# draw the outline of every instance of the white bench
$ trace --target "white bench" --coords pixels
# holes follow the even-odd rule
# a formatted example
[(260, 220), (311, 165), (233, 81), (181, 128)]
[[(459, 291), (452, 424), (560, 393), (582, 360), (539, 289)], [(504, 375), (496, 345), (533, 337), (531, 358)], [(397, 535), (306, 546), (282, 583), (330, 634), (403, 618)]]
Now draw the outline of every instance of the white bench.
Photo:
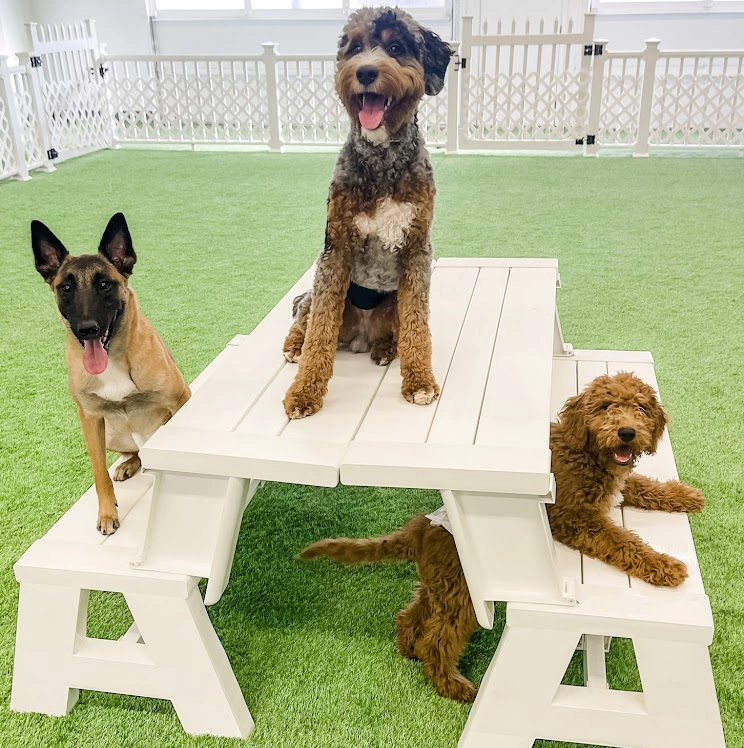
[[(197, 578), (208, 578), (205, 604), (218, 601), (227, 584), (243, 511), (263, 480), (324, 486), (338, 484), (441, 489), (480, 624), (493, 626), (493, 601), (509, 601), (507, 629), (480, 692), (461, 742), (467, 746), (527, 747), (538, 736), (641, 748), (672, 745), (646, 738), (668, 728), (681, 747), (691, 734), (706, 736), (696, 746), (723, 746), (707, 651), (713, 631), (709, 603), (702, 589), (686, 517), (625, 514), (647, 540), (683, 557), (691, 567), (691, 579), (678, 590), (649, 590), (581, 557), (553, 543), (544, 506), (554, 497), (548, 442), (550, 417), (575, 387), (611, 362), (624, 362), (624, 354), (574, 351), (563, 343), (555, 303), (558, 276), (556, 260), (438, 260), (432, 277), (431, 314), (434, 371), (442, 389), (440, 400), (428, 407), (411, 406), (401, 398), (398, 361), (385, 368), (373, 366), (368, 356), (339, 351), (324, 408), (312, 418), (288, 422), (280, 402), (297, 369), (282, 358), (281, 342), (290, 322), (291, 298), (311, 285), (310, 270), (249, 336), (237, 336), (201, 376), (191, 400), (139, 453), (150, 477), (140, 476), (118, 488), (133, 494), (121, 500), (122, 529), (109, 539), (95, 539), (99, 554), (117, 561), (120, 574), (98, 575), (93, 553), (75, 551), (67, 563), (64, 553), (81, 545), (80, 528), (89, 526), (90, 508), (80, 503), (18, 562), (15, 573), (22, 584), (13, 708), (60, 714), (69, 707), (68, 689), (83, 687), (171, 697), (187, 731), (246, 735), (253, 723), (194, 586)], [(183, 672), (178, 683), (190, 696), (144, 687), (141, 643), (103, 643), (85, 638), (79, 610), (84, 589), (113, 589), (134, 596), (135, 625), (154, 626), (146, 608), (164, 609), (182, 628), (200, 632), (180, 642), (180, 653), (198, 650), (214, 701), (200, 702), (200, 685)], [(604, 687), (604, 641), (611, 636), (634, 636), (645, 694), (619, 694)], [(56, 663), (47, 701), (34, 695), (34, 647), (56, 630), (45, 656)], [(573, 691), (559, 684), (581, 636), (586, 645), (587, 687)], [(64, 627), (42, 622), (41, 598), (66, 584), (71, 590), (60, 604), (69, 619)], [(667, 699), (662, 688), (671, 671), (683, 687), (685, 673), (694, 680), (695, 704)], [(629, 366), (654, 383), (651, 358), (632, 356)], [(188, 606), (162, 603), (174, 579)], [(80, 642), (98, 649), (95, 668), (79, 657)], [(147, 604), (123, 584), (149, 584)], [(171, 647), (164, 672), (171, 678), (176, 657)], [(140, 629), (148, 648), (159, 635)], [(35, 584), (44, 584), (35, 597), (25, 592)]]

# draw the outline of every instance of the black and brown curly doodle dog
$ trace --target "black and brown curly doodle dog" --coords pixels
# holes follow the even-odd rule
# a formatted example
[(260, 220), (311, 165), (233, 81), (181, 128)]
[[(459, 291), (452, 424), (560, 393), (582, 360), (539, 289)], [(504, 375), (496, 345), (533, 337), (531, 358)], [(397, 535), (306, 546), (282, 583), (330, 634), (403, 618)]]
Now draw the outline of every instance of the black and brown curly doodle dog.
[(295, 319), (283, 347), (286, 359), (300, 364), (296, 377), (283, 400), (289, 418), (301, 418), (319, 411), (328, 387), (338, 343), (347, 343), (354, 352), (371, 352), (372, 361), (384, 366), (400, 355), (403, 397), (417, 404), (429, 404), (440, 394), (431, 366), (431, 339), (428, 321), (432, 252), (430, 233), (436, 191), (431, 165), (417, 122), (417, 109), (422, 96), (440, 93), (451, 54), (449, 46), (399, 8), (363, 8), (350, 16), (339, 43), (335, 88), (350, 117), (350, 133), (337, 161), (329, 191), (325, 245), (318, 262), (312, 291), (295, 301)]
[[(620, 491), (624, 505), (651, 510), (691, 512), (702, 510), (704, 501), (701, 491), (677, 481), (660, 482), (631, 473), (639, 455), (654, 453), (668, 420), (652, 388), (630, 373), (598, 377), (579, 395), (568, 400), (561, 413), (559, 422), (551, 425), (552, 470), (557, 482), (557, 502), (548, 508), (553, 534), (557, 540), (656, 585), (677, 586), (688, 576), (683, 562), (653, 550), (635, 534), (614, 524), (608, 516), (614, 498)], [(326, 557), (347, 563), (369, 563), (383, 561), (415, 561), (419, 579), (411, 602), (396, 618), (396, 646), (404, 656), (420, 660), (428, 677), (441, 696), (467, 702), (473, 701), (477, 690), (456, 668), (461, 654), (478, 625), (454, 541), (441, 510), (434, 515), (419, 515), (390, 535), (367, 539), (326, 539), (310, 545), (298, 555), (303, 560)]]

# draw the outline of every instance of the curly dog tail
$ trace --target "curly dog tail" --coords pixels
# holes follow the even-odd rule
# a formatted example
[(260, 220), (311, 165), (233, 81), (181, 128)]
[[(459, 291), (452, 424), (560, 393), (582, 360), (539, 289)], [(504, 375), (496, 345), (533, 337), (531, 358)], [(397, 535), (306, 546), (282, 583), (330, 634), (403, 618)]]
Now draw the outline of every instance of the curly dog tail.
[(305, 560), (309, 560), (319, 557), (325, 557), (346, 563), (373, 563), (383, 561), (415, 561), (417, 547), (416, 534), (412, 532), (414, 523), (420, 524), (421, 518), (428, 524), (428, 519), (417, 517), (405, 526), (388, 535), (365, 539), (342, 538), (321, 540), (308, 546), (299, 553), (298, 558)]

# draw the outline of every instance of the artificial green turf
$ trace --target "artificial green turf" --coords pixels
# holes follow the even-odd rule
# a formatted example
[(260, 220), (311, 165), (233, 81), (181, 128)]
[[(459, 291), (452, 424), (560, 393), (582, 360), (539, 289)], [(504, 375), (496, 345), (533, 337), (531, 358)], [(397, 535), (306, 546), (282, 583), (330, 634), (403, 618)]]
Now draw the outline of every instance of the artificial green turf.
[[(334, 157), (326, 154), (268, 154), (117, 151), (94, 154), (62, 165), (55, 174), (36, 174), (31, 182), (0, 184), (0, 476), (2, 491), (0, 502), (0, 746), (229, 746), (237, 741), (185, 736), (169, 702), (86, 692), (70, 715), (60, 719), (10, 713), (9, 700), (18, 588), (10, 566), (33, 541), (42, 535), (91, 483), (91, 474), (74, 408), (66, 388), (63, 333), (50, 294), (33, 267), (28, 228), (32, 217), (46, 221), (74, 253), (94, 251), (109, 216), (120, 209), (128, 216), (139, 258), (133, 278), (143, 309), (167, 341), (189, 381), (238, 333), (248, 333), (310, 264), (322, 243), (326, 192)], [(558, 256), (563, 282), (559, 302), (565, 338), (578, 347), (653, 351), (665, 403), (673, 418), (672, 434), (681, 477), (705, 490), (709, 506), (692, 521), (700, 561), (716, 619), (716, 637), (711, 653), (729, 748), (744, 747), (744, 698), (741, 673), (744, 650), (742, 529), (744, 525), (744, 331), (744, 159), (579, 159), (435, 156), (439, 194), (434, 236), (437, 253), (452, 256)], [(433, 492), (350, 488), (322, 489), (274, 484), (259, 492), (245, 515), (230, 585), (210, 614), (257, 724), (247, 744), (259, 748), (436, 748), (456, 745), (469, 709), (437, 697), (418, 665), (399, 656), (393, 647), (393, 617), (409, 596), (415, 573), (409, 566), (343, 567), (321, 562), (305, 566), (292, 557), (306, 543), (329, 535), (364, 536), (391, 530), (418, 512), (440, 505)], [(127, 629), (128, 613), (121, 599), (99, 593), (91, 602), (90, 634), (114, 638)], [(463, 659), (463, 672), (479, 682), (496, 646), (504, 616), (501, 606), (495, 631), (477, 633)], [(639, 688), (628, 642), (616, 642), (608, 660), (612, 686)], [(574, 664), (567, 681), (579, 678)]]

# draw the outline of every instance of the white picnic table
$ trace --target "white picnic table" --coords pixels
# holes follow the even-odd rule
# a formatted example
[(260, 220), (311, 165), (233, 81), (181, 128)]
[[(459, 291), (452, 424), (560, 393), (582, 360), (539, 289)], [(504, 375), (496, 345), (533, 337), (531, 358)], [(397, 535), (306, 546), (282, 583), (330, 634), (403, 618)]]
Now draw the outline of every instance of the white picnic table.
[[(434, 373), (442, 389), (440, 399), (426, 408), (403, 401), (398, 360), (379, 368), (366, 355), (339, 350), (324, 407), (311, 418), (289, 421), (281, 403), (297, 369), (282, 356), (281, 343), (290, 323), (292, 297), (312, 286), (311, 268), (250, 335), (237, 335), (192, 385), (193, 397), (139, 452), (146, 472), (116, 486), (122, 527), (108, 539), (94, 532), (95, 492), (89, 491), (15, 566), (22, 587), (12, 706), (20, 711), (67, 712), (81, 687), (171, 698), (187, 731), (245, 737), (254, 725), (226, 656), (203, 607), (219, 600), (228, 582), (243, 513), (264, 480), (320, 486), (351, 485), (441, 490), (479, 623), (492, 628), (494, 601), (507, 601), (507, 625), (460, 742), (467, 748), (529, 748), (536, 737), (642, 748), (722, 748), (724, 744), (708, 653), (714, 627), (686, 516), (616, 510), (616, 518), (658, 548), (684, 559), (691, 577), (677, 590), (657, 590), (553, 542), (544, 505), (554, 500), (555, 486), (550, 470), (549, 423), (567, 397), (600, 373), (631, 369), (656, 387), (651, 354), (607, 351), (575, 351), (563, 341), (556, 307), (557, 261), (553, 259), (439, 259), (433, 269), (431, 303)], [(80, 632), (89, 588), (123, 591), (136, 622), (126, 641), (101, 644)], [(635, 695), (607, 689), (604, 661), (605, 646), (613, 635), (633, 638), (645, 693)], [(660, 479), (677, 476), (668, 437), (656, 457), (644, 461), (639, 469)], [(578, 643), (584, 648), (585, 688), (561, 686), (561, 678)], [(39, 696), (33, 666), (44, 656), (61, 663)], [(55, 622), (40, 620), (41, 599), (63, 586)], [(180, 640), (166, 641), (173, 626), (185, 633)], [(209, 579), (203, 603), (195, 582)], [(64, 642), (77, 635), (74, 651)]]

